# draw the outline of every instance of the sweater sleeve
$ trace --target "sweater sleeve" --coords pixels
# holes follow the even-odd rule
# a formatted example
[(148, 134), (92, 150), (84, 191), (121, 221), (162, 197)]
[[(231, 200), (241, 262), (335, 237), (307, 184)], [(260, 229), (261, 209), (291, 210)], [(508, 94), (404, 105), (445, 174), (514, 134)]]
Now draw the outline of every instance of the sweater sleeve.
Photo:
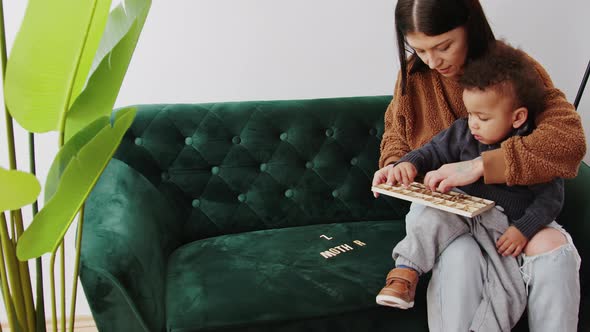
[(399, 162), (409, 162), (413, 164), (419, 173), (425, 174), (426, 172), (440, 168), (442, 165), (455, 162), (460, 161), (460, 149), (468, 144), (466, 137), (469, 135), (465, 119), (459, 119), (453, 123), (450, 127), (437, 134), (431, 141), (419, 148), (411, 151), (400, 159)]
[(557, 218), (562, 208), (564, 200), (564, 184), (563, 179), (559, 178), (547, 183), (533, 185), (529, 187), (535, 195), (535, 198), (531, 205), (526, 209), (524, 215), (519, 219), (514, 221), (514, 226), (530, 240), (542, 227), (547, 225)]
[(482, 154), (484, 166), (484, 179), (486, 183), (505, 183), (509, 185), (528, 185), (546, 182), (558, 177), (571, 178), (576, 176), (578, 167), (586, 151), (586, 143), (580, 117), (561, 91), (554, 87), (553, 83), (548, 74), (540, 64), (531, 58), (530, 59), (545, 84), (544, 111), (536, 118), (536, 129), (530, 134), (526, 136), (515, 136), (503, 142), (500, 149), (488, 152)]
[(407, 95), (402, 95), (401, 90), (401, 77), (399, 73), (398, 75), (393, 98), (388, 107), (385, 113), (384, 120), (384, 133), (381, 141), (380, 152), (379, 169), (397, 161), (411, 150), (406, 140), (405, 127), (406, 120), (401, 109), (409, 109), (410, 105)]

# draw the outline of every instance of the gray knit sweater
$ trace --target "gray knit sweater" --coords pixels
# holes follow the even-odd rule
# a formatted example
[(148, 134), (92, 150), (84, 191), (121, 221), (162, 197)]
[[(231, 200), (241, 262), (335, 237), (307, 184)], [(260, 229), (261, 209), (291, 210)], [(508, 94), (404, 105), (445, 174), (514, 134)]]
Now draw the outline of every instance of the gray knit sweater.
[[(562, 207), (564, 199), (563, 179), (559, 178), (547, 183), (528, 186), (512, 186), (493, 184), (483, 184), (483, 178), (472, 184), (458, 188), (468, 194), (492, 200), (502, 207), (509, 220), (529, 239), (543, 227), (556, 219)], [(483, 152), (500, 148), (500, 143), (489, 145), (483, 144), (474, 139), (468, 127), (467, 119), (462, 118), (455, 121), (450, 127), (436, 135), (430, 142), (419, 148), (410, 152), (400, 159), (396, 164), (404, 161), (412, 163), (420, 173), (424, 174), (429, 171), (437, 169), (445, 164), (454, 162), (471, 160), (479, 156)], [(522, 132), (515, 132), (510, 136), (527, 134)]]

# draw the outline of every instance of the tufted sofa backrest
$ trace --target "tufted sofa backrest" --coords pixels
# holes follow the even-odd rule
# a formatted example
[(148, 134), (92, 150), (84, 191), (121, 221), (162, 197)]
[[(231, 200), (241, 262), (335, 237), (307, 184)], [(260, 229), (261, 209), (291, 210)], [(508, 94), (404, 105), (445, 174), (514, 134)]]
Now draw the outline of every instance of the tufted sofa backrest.
[(383, 116), (391, 96), (378, 96), (290, 101), (238, 102), (199, 104), (143, 105), (138, 107), (138, 114), (115, 156), (142, 174), (163, 193), (175, 209), (182, 211), (183, 219), (176, 221), (186, 241), (223, 234), (323, 223), (403, 218), (408, 204), (390, 199), (374, 199), (370, 190), (371, 181), (378, 164), (380, 138), (383, 132)]

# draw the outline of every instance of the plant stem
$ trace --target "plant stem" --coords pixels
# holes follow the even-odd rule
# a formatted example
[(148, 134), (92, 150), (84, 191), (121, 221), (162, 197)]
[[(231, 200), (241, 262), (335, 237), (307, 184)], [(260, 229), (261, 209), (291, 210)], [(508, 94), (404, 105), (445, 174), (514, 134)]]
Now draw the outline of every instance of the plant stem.
[(55, 279), (55, 270), (54, 272), (55, 263), (56, 251), (54, 250), (51, 255), (50, 264), (50, 280), (51, 300), (52, 318), (52, 322), (53, 332), (57, 332), (57, 314), (56, 310)]
[(14, 211), (10, 211), (10, 236), (11, 236), (10, 238), (13, 243), (13, 245), (16, 245), (16, 231), (15, 218)]
[[(9, 166), (11, 170), (15, 170), (17, 167), (15, 149), (14, 128), (12, 119), (4, 100), (4, 106), (6, 129), (7, 143), (9, 162)], [(5, 31), (4, 19), (3, 2), (0, 0), (0, 55), (2, 70), (2, 81), (5, 81), (7, 58)], [(14, 212), (10, 212), (10, 230), (12, 233), (12, 240), (16, 242), (14, 218)]]
[(14, 302), (14, 306), (16, 313), (17, 324), (21, 326), (26, 326), (26, 316), (25, 307), (23, 303), (23, 298), (18, 266), (12, 241), (8, 237), (8, 233), (6, 220), (4, 213), (0, 213), (0, 238), (3, 252), (5, 253), (6, 261), (6, 265), (8, 272), (8, 280), (13, 293), (12, 299)]
[[(72, 84), (68, 90), (66, 98), (66, 105), (59, 122), (59, 147), (61, 148), (65, 143), (65, 135), (67, 114), (69, 109), (72, 104), (72, 98), (77, 97), (73, 95), (73, 87), (77, 77), (80, 64), (81, 55), (83, 51), (83, 47), (80, 52), (72, 80)], [(65, 241), (62, 239), (61, 250), (61, 261), (60, 259), (61, 267), (61, 298), (62, 320), (62, 330), (66, 332), (65, 305)], [(91, 14), (91, 18), (84, 38), (83, 45), (85, 45), (88, 39), (89, 33), (95, 14), (98, 1), (94, 1), (94, 2)]]
[(72, 98), (76, 98), (78, 96), (73, 96), (73, 89), (78, 74), (82, 56), (83, 51), (86, 46), (90, 32), (95, 16), (98, 1), (95, 0), (93, 4), (92, 10), (90, 14), (90, 20), (87, 27), (84, 38), (83, 45), (77, 57), (77, 61), (73, 75), (71, 83), (67, 92), (66, 99), (66, 103), (64, 111), (61, 115), (59, 123), (60, 142), (59, 147), (63, 146), (65, 137), (66, 124), (67, 114), (70, 107), (73, 103)]
[(84, 212), (85, 206), (83, 205), (80, 211), (79, 218), (76, 240), (74, 272), (72, 286), (72, 294), (70, 308), (70, 323), (69, 321), (70, 328), (70, 332), (74, 332), (74, 322), (76, 303), (78, 279), (79, 271), (80, 257), (82, 236), (83, 230), (84, 216)]
[[(44, 298), (42, 257), (38, 257), (36, 261), (36, 332), (46, 332)], [(36, 175), (35, 143), (35, 138), (34, 133), (29, 133), (29, 158), (30, 162), (29, 165), (31, 174)], [(35, 201), (32, 205), (32, 216), (34, 217), (38, 212), (38, 201)]]
[[(27, 260), (23, 262), (16, 260), (16, 262), (19, 272), (20, 284), (22, 288), (22, 300), (24, 301), (24, 305), (28, 330), (33, 331), (35, 327), (35, 310), (33, 300), (32, 289), (30, 279), (30, 274)], [(16, 227), (16, 236), (13, 237), (13, 249), (15, 248), (18, 240), (24, 231), (22, 213), (20, 209), (11, 212), (13, 212), (14, 223)]]
[[(21, 283), (18, 290), (13, 287), (13, 291), (19, 299), (18, 302), (25, 301), (25, 317), (20, 317), (26, 319), (27, 325), (21, 324), (31, 329), (34, 327), (35, 317), (28, 265), (26, 262), (15, 263), (16, 257), (14, 253), (14, 245), (9, 243), (6, 221), (3, 213), (2, 215), (3, 222), (2, 231), (6, 231), (2, 238), (3, 245), (6, 245), (5, 250), (7, 256), (10, 277), (13, 284), (18, 284), (17, 278), (20, 278)], [(12, 118), (4, 101), (4, 108), (6, 120), (7, 136), (10, 169), (17, 169), (13, 123)], [(0, 56), (2, 68), (2, 81), (5, 82), (7, 59), (7, 54), (4, 17), (3, 2), (0, 0)], [(21, 209), (11, 212), (11, 228), (14, 231), (16, 225), (16, 234), (12, 239), (16, 242), (18, 237), (22, 232), (22, 218)], [(17, 314), (22, 312), (22, 303), (15, 302)], [(10, 272), (11, 267), (14, 271)], [(19, 234), (19, 227), (21, 231)]]
[[(35, 327), (35, 310), (33, 300), (32, 290), (30, 278), (30, 273), (28, 263), (28, 261), (17, 261), (21, 281), (22, 293), (25, 307), (26, 317), (27, 326), (29, 331), (33, 331)], [(14, 211), (16, 228), (17, 240), (23, 233), (24, 231), (22, 215), (21, 209)]]
[(65, 300), (66, 296), (65, 281), (65, 238), (62, 242), (60, 249), (61, 259), (60, 257), (61, 289), (61, 294), (60, 292), (61, 298), (61, 331), (66, 332), (66, 305)]
[[(29, 167), (30, 173), (36, 176), (36, 164), (35, 143), (35, 138), (34, 133), (29, 132), (28, 139), (29, 137)], [(32, 205), (32, 212), (33, 218), (38, 212), (38, 201), (36, 200)]]
[[(59, 147), (61, 148), (65, 142), (65, 136), (67, 113), (72, 103), (72, 98), (77, 97), (73, 95), (73, 87), (77, 77), (81, 60), (82, 48), (78, 57), (78, 61), (72, 79), (72, 83), (67, 93), (65, 109), (60, 119), (59, 130)], [(61, 297), (62, 319), (62, 328), (64, 332), (66, 331), (65, 306), (65, 240), (62, 239), (61, 250), (61, 284), (62, 288)], [(86, 33), (84, 38), (83, 45), (86, 45), (92, 24), (94, 19), (98, 1), (94, 1), (94, 2), (91, 14), (91, 19), (88, 25)], [(73, 300), (75, 306), (75, 297)], [(77, 279), (73, 281), (76, 283)]]
[[(6, 271), (5, 263), (4, 258), (4, 251), (0, 245), (0, 277), (2, 284), (1, 286), (6, 310), (8, 318), (9, 327), (11, 331), (15, 331), (15, 324), (14, 320), (15, 318), (15, 314), (13, 310), (13, 304), (8, 283), (8, 277)], [(5, 226), (6, 220), (4, 214), (4, 212), (0, 212), (1, 216), (1, 221)], [(5, 254), (8, 255), (8, 253)], [(1, 332), (1, 326), (0, 331)]]
[(3, 2), (4, 1), (0, 0), (0, 40), (0, 54), (2, 66), (2, 76), (4, 82), (4, 77), (6, 69), (7, 55), (6, 47), (5, 28), (4, 20), (3, 7)]
[[(15, 169), (17, 168), (15, 152), (15, 145), (13, 123), (12, 118), (9, 112), (5, 102), (4, 103), (6, 122), (6, 133), (8, 142), (8, 147), (9, 161), (10, 169)], [(7, 57), (6, 43), (4, 21), (3, 5), (1, 0), (0, 1), (0, 55), (2, 67), (2, 79), (3, 83), (5, 80)]]
[(36, 259), (36, 305), (37, 303), (36, 312), (36, 332), (46, 332), (45, 315), (44, 296), (43, 279), (43, 275), (42, 258), (40, 257)]

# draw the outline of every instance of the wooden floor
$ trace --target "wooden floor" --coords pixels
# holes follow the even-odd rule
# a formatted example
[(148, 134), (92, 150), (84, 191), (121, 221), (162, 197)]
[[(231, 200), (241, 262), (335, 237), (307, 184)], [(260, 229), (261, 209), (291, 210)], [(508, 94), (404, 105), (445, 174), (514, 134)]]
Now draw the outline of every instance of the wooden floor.
[[(93, 320), (91, 316), (81, 316), (76, 318), (74, 331), (79, 332), (96, 332), (98, 331)], [(7, 321), (1, 324), (2, 332), (10, 332)], [(51, 323), (52, 322), (48, 322), (46, 326), (47, 326), (47, 332), (53, 331), (53, 327)], [(60, 327), (58, 323), (58, 331)], [(69, 330), (69, 327), (66, 328)]]

